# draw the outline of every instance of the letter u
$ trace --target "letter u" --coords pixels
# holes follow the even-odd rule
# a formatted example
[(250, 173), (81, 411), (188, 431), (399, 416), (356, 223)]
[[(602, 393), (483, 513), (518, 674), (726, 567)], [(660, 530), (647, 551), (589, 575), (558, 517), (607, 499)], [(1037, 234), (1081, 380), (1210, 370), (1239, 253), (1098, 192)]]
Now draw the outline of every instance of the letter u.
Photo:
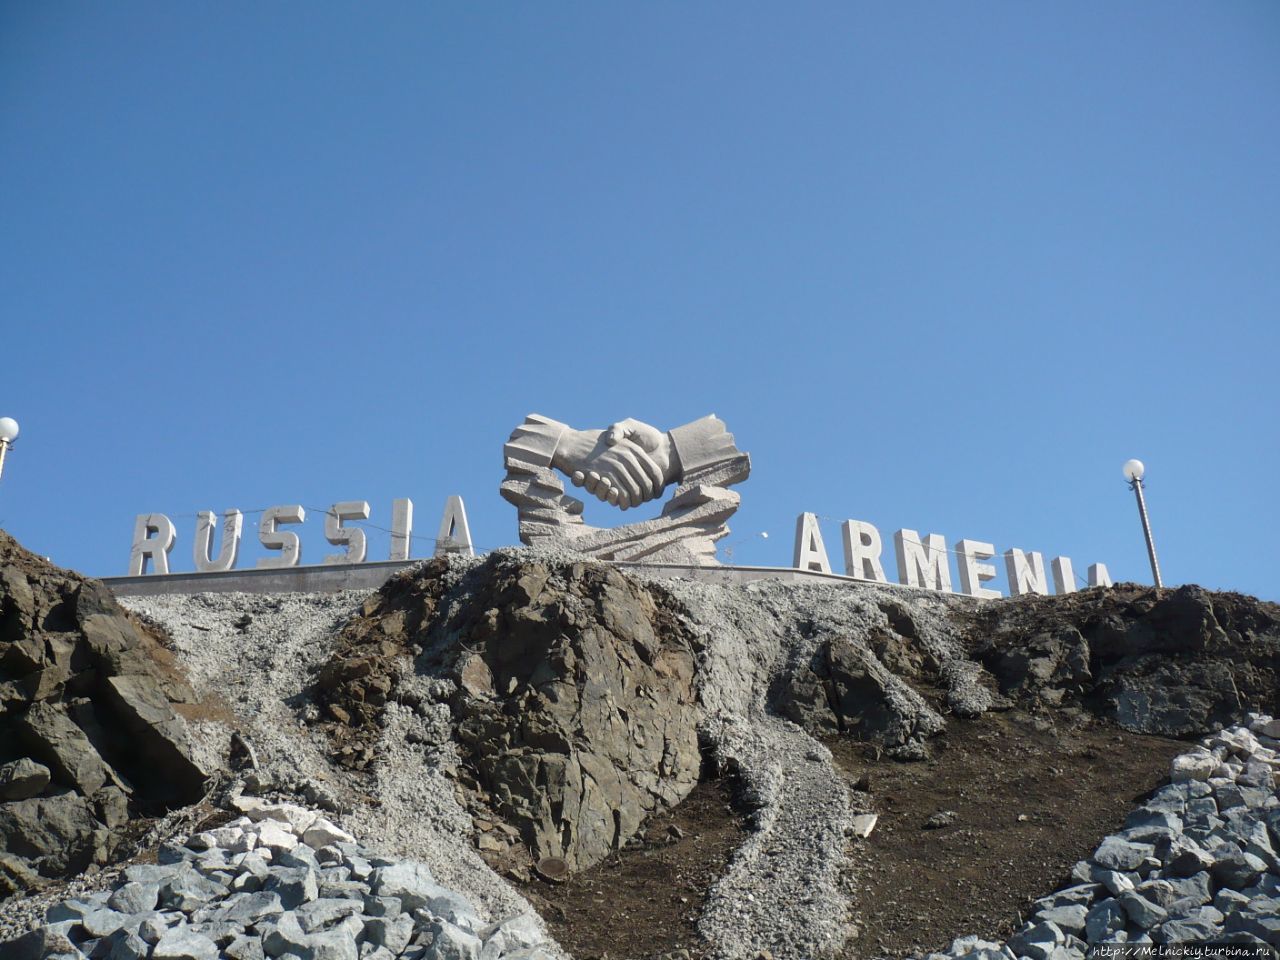
[(237, 560), (243, 525), (243, 515), (239, 510), (233, 509), (224, 513), (221, 525), (222, 529), (218, 557), (212, 557), (210, 549), (213, 532), (216, 522), (215, 514), (210, 511), (202, 511), (198, 513), (193, 552), (196, 569), (200, 572), (226, 571), (234, 568)]

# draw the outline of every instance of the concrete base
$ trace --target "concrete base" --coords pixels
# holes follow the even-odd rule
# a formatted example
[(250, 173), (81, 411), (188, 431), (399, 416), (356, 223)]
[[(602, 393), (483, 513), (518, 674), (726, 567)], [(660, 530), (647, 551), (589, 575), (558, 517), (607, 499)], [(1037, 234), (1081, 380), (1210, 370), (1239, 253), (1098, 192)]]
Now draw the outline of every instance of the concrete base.
[[(129, 597), (206, 593), (329, 593), (347, 590), (374, 590), (396, 573), (422, 562), (422, 560), (369, 562), (361, 564), (300, 566), (289, 568), (232, 570), (223, 572), (133, 576), (101, 578), (116, 596)], [(715, 583), (743, 583), (765, 579), (843, 584), (850, 586), (896, 587), (913, 592), (916, 588), (872, 582), (841, 575), (788, 568), (751, 566), (655, 564), (613, 561), (616, 566), (649, 576)]]
[(157, 596), (180, 594), (240, 592), (262, 594), (298, 592), (305, 593), (329, 593), (347, 590), (371, 590), (379, 587), (394, 574), (422, 561), (420, 560), (370, 562), (359, 564), (303, 565), (286, 568), (252, 568), (206, 573), (182, 573), (102, 578), (102, 582), (117, 596)]

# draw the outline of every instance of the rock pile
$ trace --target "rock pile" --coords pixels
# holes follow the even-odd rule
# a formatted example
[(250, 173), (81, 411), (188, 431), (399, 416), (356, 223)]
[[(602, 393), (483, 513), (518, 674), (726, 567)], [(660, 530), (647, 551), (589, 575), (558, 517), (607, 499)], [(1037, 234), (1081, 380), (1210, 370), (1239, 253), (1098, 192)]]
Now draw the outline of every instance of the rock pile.
[(190, 802), (201, 795), (205, 774), (192, 759), (185, 725), (173, 707), (196, 699), (156, 639), (129, 617), (100, 583), (57, 568), (22, 549), (11, 537), (0, 531), (0, 898), (38, 884), (40, 877), (69, 876), (110, 858), (120, 828), (136, 813), (152, 813)]
[(1199, 941), (1280, 945), (1280, 801), (1275, 776), (1280, 767), (1280, 720), (1254, 713), (1246, 726), (1231, 727), (1203, 739), (1199, 748), (1172, 760), (1171, 781), (1129, 815), (1121, 832), (1104, 838), (1089, 860), (1078, 863), (1072, 873), (1073, 884), (1035, 902), (1030, 920), (1004, 944), (972, 936), (956, 939), (946, 953), (930, 955), (930, 960), (962, 957), (971, 960), (1081, 960), (1089, 949), (1099, 943), (1166, 944)]
[(234, 804), (246, 815), (161, 849), (158, 863), (128, 865), (114, 887), (57, 903), (48, 909), (45, 924), (0, 947), (5, 960), (104, 958), (111, 960), (262, 960), (267, 957), (306, 960), (534, 960), (547, 957), (541, 923), (530, 913), (487, 923), (465, 897), (437, 884), (424, 864), (382, 858), (356, 843), (355, 838), (311, 809), (242, 796)]

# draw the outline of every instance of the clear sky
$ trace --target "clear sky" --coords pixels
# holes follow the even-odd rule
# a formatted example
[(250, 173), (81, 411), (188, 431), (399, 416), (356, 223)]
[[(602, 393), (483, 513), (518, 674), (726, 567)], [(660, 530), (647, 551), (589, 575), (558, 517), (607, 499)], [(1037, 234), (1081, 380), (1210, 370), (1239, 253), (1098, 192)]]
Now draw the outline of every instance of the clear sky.
[[(1151, 582), (1135, 506), (1119, 469), (1129, 456), (1147, 461), (1148, 498), (1165, 579), (1280, 598), (1280, 386), (1280, 3), (1259, 2), (1009, 3), (46, 3), (3, 0), (0, 15), (0, 408), (23, 426), (0, 483), (0, 524), (32, 549), (94, 576), (125, 573), (134, 515), (164, 511), (178, 526), (173, 567), (189, 571), (195, 511), (368, 499), (382, 527), (397, 496), (415, 500), (418, 535), (433, 537), (447, 495), (464, 496), (478, 547), (515, 542), (516, 510), (499, 498), (502, 441), (530, 410), (587, 428), (631, 416), (668, 428), (715, 411), (755, 463), (728, 546), (735, 562), (789, 565), (796, 515), (815, 511), (837, 568), (841, 519), (969, 538), (1109, 565), (1114, 578)], [(315, 513), (301, 529), (305, 563), (330, 551)], [(386, 557), (387, 534), (372, 530), (371, 558)]]

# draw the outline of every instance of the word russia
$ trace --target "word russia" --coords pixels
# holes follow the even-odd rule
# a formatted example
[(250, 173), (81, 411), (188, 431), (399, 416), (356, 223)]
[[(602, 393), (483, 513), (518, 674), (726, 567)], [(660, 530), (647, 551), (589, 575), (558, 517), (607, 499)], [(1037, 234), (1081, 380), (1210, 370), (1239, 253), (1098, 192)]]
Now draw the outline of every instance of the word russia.
[[(945, 540), (940, 534), (930, 534), (922, 539), (916, 531), (904, 528), (893, 533), (899, 584), (953, 593), (948, 549)], [(888, 583), (881, 560), (883, 550), (881, 535), (875, 526), (864, 521), (848, 520), (841, 526), (846, 575), (863, 580)], [(993, 544), (963, 538), (955, 545), (961, 592), (977, 598), (998, 598), (1001, 591), (981, 585), (997, 577), (996, 566), (981, 561), (995, 557), (996, 552)], [(1011, 596), (1049, 593), (1043, 554), (1010, 548), (1003, 556)], [(802, 570), (832, 573), (816, 515), (806, 512), (797, 518), (794, 567)], [(1054, 557), (1050, 568), (1055, 594), (1075, 592), (1075, 577), (1070, 557)], [(1113, 585), (1108, 570), (1101, 562), (1088, 567), (1089, 587)]]
[[(220, 523), (212, 511), (201, 511), (197, 515), (193, 552), (197, 572), (229, 571), (236, 566), (243, 529), (243, 512), (234, 509), (224, 512)], [(176, 540), (176, 531), (171, 519), (162, 513), (138, 514), (135, 523), (128, 575), (139, 576), (148, 573), (169, 574), (169, 554)], [(258, 559), (257, 568), (279, 568), (299, 566), (301, 559), (301, 543), (297, 533), (280, 527), (305, 523), (306, 511), (300, 504), (275, 506), (263, 511), (259, 524), (259, 543), (274, 554)], [(347, 522), (369, 520), (371, 507), (367, 501), (344, 501), (333, 504), (325, 513), (324, 530), (326, 541), (344, 550), (323, 557), (323, 564), (358, 564), (366, 561), (367, 547), (366, 532), (358, 526), (348, 526)], [(458, 553), (471, 557), (474, 552), (462, 497), (448, 497), (433, 554)], [(409, 560), (413, 521), (413, 501), (402, 498), (393, 500), (389, 561)], [(221, 530), (216, 556), (212, 551), (215, 527)]]

